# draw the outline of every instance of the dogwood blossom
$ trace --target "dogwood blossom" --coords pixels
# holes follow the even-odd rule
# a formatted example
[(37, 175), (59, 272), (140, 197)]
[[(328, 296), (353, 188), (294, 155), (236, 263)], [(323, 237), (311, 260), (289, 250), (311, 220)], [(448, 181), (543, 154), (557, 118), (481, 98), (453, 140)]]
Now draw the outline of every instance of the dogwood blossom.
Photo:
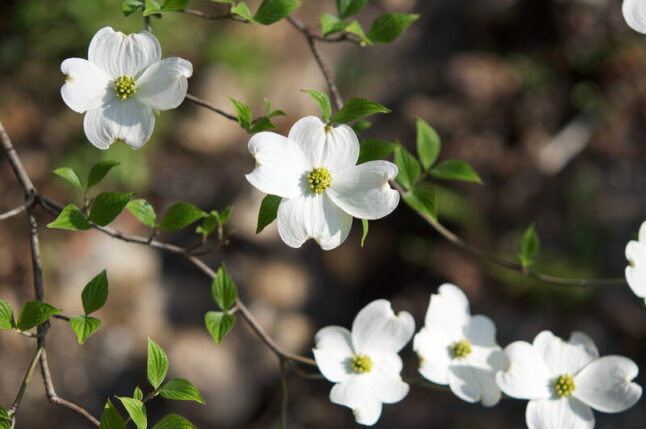
[(61, 70), (67, 77), (60, 94), (68, 107), (79, 113), (86, 113), (84, 119), (84, 131), (89, 141), (99, 149), (106, 149), (116, 141), (123, 141), (134, 149), (142, 147), (151, 136), (155, 122), (153, 110), (167, 110), (180, 106), (187, 92), (187, 78), (192, 75), (192, 63), (177, 57), (161, 59), (161, 47), (154, 35), (147, 31), (128, 35), (115, 31), (110, 27), (104, 27), (95, 34), (90, 43), (87, 60), (79, 58), (67, 58), (61, 65)]
[(632, 240), (627, 244), (625, 252), (629, 264), (625, 270), (625, 275), (629, 286), (638, 297), (646, 298), (646, 221), (644, 221), (641, 226), (639, 232), (638, 241)]
[(250, 138), (248, 149), (257, 162), (254, 170), (246, 176), (247, 180), (260, 191), (282, 197), (277, 214), (277, 224), (280, 237), (290, 247), (299, 248), (307, 239), (313, 239), (325, 250), (333, 249), (345, 241), (351, 228), (353, 217), (364, 219), (378, 219), (391, 213), (400, 201), (398, 192), (390, 188), (388, 181), (396, 177), (399, 171), (393, 163), (386, 161), (371, 161), (356, 166), (359, 154), (359, 142), (353, 130), (347, 124), (331, 128), (312, 115), (298, 120), (291, 129), (287, 138), (272, 132), (261, 132)]
[(354, 319), (351, 332), (341, 326), (330, 326), (320, 329), (315, 337), (316, 347), (312, 350), (319, 369), (325, 378), (335, 383), (330, 393), (331, 402), (351, 408), (358, 423), (365, 425), (374, 425), (381, 415), (382, 403), (395, 403), (400, 401), (408, 394), (409, 386), (401, 378), (402, 362), (398, 353), (410, 340), (414, 332), (415, 325), (413, 317), (408, 313), (403, 311), (395, 315), (388, 300), (376, 300), (364, 307)]
[(618, 413), (631, 407), (641, 398), (642, 388), (632, 381), (638, 374), (638, 366), (631, 360), (622, 356), (611, 356), (599, 357), (599, 353), (593, 341), (585, 334), (578, 332), (573, 333), (567, 343), (549, 331), (543, 331), (537, 335), (532, 344), (522, 341), (515, 342), (506, 347), (504, 351), (510, 361), (507, 369), (496, 374), (496, 381), (504, 393), (512, 397), (529, 400), (526, 412), (526, 424), (531, 429), (551, 429), (557, 427), (573, 429), (589, 429), (594, 427), (594, 416), (591, 408), (607, 413)]
[(452, 392), (462, 400), (473, 403), (480, 401), (484, 406), (492, 406), (498, 403), (502, 395), (495, 381), (495, 372), (504, 368), (506, 361), (502, 352), (495, 339), (496, 331), (494, 323), (487, 316), (479, 315), (471, 316), (468, 299), (461, 289), (449, 283), (440, 286), (437, 294), (432, 294), (425, 319), (425, 325), (415, 337), (413, 346), (420, 359), (419, 372), (423, 377), (436, 384), (449, 385)]
[(646, 34), (646, 2), (643, 0), (624, 0), (622, 6), (622, 13), (625, 20), (629, 27), (638, 32)]

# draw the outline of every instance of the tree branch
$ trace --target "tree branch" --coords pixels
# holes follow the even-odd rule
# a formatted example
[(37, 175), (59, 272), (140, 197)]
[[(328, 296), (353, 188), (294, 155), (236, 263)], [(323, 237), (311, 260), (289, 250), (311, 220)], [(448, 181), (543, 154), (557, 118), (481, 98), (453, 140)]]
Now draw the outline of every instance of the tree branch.
[(238, 120), (234, 115), (229, 114), (207, 102), (206, 101), (187, 93), (186, 95), (186, 99), (197, 105), (204, 107), (226, 118), (237, 122)]
[(1, 122), (0, 123), (0, 144), (25, 194), (27, 201), (29, 197), (29, 194), (34, 194), (36, 190), (18, 156)]
[(24, 376), (19, 390), (13, 403), (11, 408), (8, 411), (8, 415), (12, 418), (11, 423), (11, 428), (13, 429), (15, 427), (16, 419), (16, 414), (17, 412), (25, 392), (26, 388), (30, 381), (34, 370), (37, 364), (43, 350), (41, 347), (37, 347), (36, 351), (33, 356), (30, 364)]
[(32, 194), (27, 194), (27, 200), (22, 205), (4, 213), (0, 214), (0, 221), (10, 218), (17, 215), (21, 213), (33, 205), (36, 200)]

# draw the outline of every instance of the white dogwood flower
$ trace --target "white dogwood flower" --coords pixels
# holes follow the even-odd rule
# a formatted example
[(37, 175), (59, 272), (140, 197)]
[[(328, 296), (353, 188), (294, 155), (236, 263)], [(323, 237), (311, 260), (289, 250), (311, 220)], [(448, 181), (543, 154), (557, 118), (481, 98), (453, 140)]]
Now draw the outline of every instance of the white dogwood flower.
[(290, 247), (299, 248), (307, 239), (313, 239), (325, 250), (333, 249), (345, 241), (351, 228), (353, 217), (364, 219), (379, 219), (391, 213), (400, 201), (398, 192), (390, 188), (388, 181), (396, 177), (399, 171), (393, 163), (386, 161), (371, 161), (356, 166), (360, 147), (356, 134), (348, 125), (331, 128), (312, 115), (298, 120), (291, 129), (287, 138), (272, 132), (261, 132), (250, 138), (248, 149), (257, 162), (254, 170), (246, 176), (247, 180), (260, 191), (282, 197), (277, 214), (278, 231), (283, 241)]
[(590, 429), (594, 427), (595, 420), (591, 408), (607, 413), (618, 413), (631, 407), (641, 398), (642, 388), (632, 381), (638, 374), (638, 366), (631, 360), (622, 356), (606, 356), (600, 358), (596, 346), (588, 336), (579, 332), (573, 332), (567, 343), (549, 331), (543, 331), (537, 335), (532, 344), (522, 341), (515, 342), (506, 347), (504, 351), (510, 361), (507, 369), (496, 374), (496, 381), (504, 393), (515, 398), (529, 400), (526, 412), (526, 424), (531, 429), (550, 429), (558, 427), (572, 429)]
[(629, 264), (625, 270), (625, 274), (628, 284), (634, 293), (639, 297), (646, 298), (646, 221), (644, 221), (640, 228), (638, 237), (639, 241), (632, 240), (627, 244), (625, 252)]
[(646, 1), (642, 0), (624, 0), (622, 6), (622, 12), (625, 20), (629, 27), (638, 32), (646, 34)]
[(414, 332), (415, 324), (412, 315), (403, 311), (395, 315), (388, 300), (376, 300), (364, 307), (354, 319), (351, 332), (341, 326), (328, 326), (318, 331), (315, 338), (316, 345), (313, 351), (316, 362), (323, 376), (335, 384), (330, 393), (331, 402), (351, 408), (358, 423), (365, 425), (374, 425), (381, 415), (382, 403), (392, 404), (400, 401), (408, 394), (409, 386), (401, 379), (402, 361), (398, 353), (410, 340)]
[(491, 319), (482, 315), (471, 316), (468, 299), (461, 289), (454, 285), (446, 283), (439, 287), (438, 294), (432, 294), (425, 319), (425, 325), (415, 337), (413, 347), (418, 355), (420, 362), (419, 372), (423, 377), (436, 384), (449, 385), (452, 392), (462, 400), (473, 403), (480, 401), (484, 406), (492, 406), (498, 403), (502, 395), (495, 381), (495, 372), (505, 367), (506, 361), (502, 352), (495, 339), (496, 329)]
[(79, 58), (67, 58), (61, 65), (61, 70), (66, 76), (66, 82), (61, 89), (61, 96), (68, 107), (79, 113), (87, 112), (84, 118), (84, 131), (89, 141), (99, 149), (106, 149), (116, 141), (123, 141), (134, 149), (142, 147), (151, 136), (155, 122), (153, 110), (167, 110), (180, 106), (187, 92), (187, 78), (192, 75), (192, 63), (177, 57), (161, 59), (161, 47), (154, 35), (146, 31), (128, 35), (115, 31), (110, 27), (104, 27), (95, 34), (90, 43), (87, 60)]

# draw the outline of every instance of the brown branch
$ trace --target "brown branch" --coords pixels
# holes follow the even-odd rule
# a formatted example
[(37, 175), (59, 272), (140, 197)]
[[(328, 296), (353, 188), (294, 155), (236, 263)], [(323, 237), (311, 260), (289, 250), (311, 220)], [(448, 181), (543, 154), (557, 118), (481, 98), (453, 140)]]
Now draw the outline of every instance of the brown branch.
[(30, 381), (34, 370), (37, 364), (43, 350), (41, 347), (37, 347), (36, 351), (33, 356), (30, 364), (24, 376), (19, 390), (13, 403), (11, 408), (8, 410), (8, 414), (12, 419), (11, 424), (11, 428), (14, 428), (16, 420), (16, 414), (17, 412), (25, 392), (26, 388)]
[(25, 194), (27, 201), (29, 198), (29, 194), (34, 194), (36, 190), (18, 156), (1, 122), (0, 123), (0, 144)]
[(0, 221), (10, 218), (17, 215), (21, 213), (33, 205), (36, 200), (32, 194), (27, 194), (27, 199), (22, 205), (4, 213), (0, 214)]
[(204, 107), (226, 118), (237, 122), (238, 120), (234, 115), (229, 114), (207, 102), (201, 99), (190, 94), (186, 94), (186, 99), (192, 102), (197, 105)]

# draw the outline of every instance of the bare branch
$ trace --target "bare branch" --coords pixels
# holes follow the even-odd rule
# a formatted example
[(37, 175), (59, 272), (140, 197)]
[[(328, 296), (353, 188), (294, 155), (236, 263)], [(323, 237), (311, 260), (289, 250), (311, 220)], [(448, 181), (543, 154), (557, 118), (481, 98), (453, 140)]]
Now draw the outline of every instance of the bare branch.
[(0, 214), (0, 221), (10, 218), (17, 215), (21, 213), (33, 205), (36, 200), (33, 194), (28, 194), (27, 199), (22, 205), (4, 213)]
[(227, 113), (222, 110), (203, 100), (190, 94), (186, 94), (186, 99), (198, 105), (206, 108), (226, 118), (237, 122), (238, 121), (236, 117), (232, 115)]
[(0, 123), (0, 144), (20, 184), (24, 191), (28, 200), (29, 194), (34, 194), (36, 190), (18, 156), (1, 122)]
[(30, 381), (34, 370), (42, 353), (43, 349), (39, 346), (36, 350), (29, 366), (23, 378), (19, 391), (16, 396), (13, 403), (11, 408), (8, 411), (8, 415), (12, 417), (11, 428), (15, 426), (17, 412), (25, 392), (26, 388)]

